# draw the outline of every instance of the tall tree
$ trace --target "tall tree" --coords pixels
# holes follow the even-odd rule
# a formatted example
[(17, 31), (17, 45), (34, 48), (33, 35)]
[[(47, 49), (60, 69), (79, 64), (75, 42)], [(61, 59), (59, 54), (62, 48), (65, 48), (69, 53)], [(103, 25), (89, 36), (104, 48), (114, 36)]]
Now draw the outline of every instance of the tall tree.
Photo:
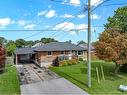
[(112, 28), (119, 29), (123, 30), (120, 32), (124, 32), (127, 31), (127, 6), (119, 8), (115, 11), (113, 16), (108, 18), (108, 23), (107, 23), (104, 25), (106, 29), (111, 29)]
[(18, 47), (19, 48), (27, 46), (26, 45), (26, 41), (23, 39), (18, 39), (15, 41), (16, 47)]
[(112, 61), (116, 64), (115, 73), (116, 75), (119, 70), (120, 66), (127, 63), (127, 33), (122, 33), (121, 30), (111, 29), (110, 30), (106, 30), (100, 35), (99, 40), (100, 41), (98, 41), (94, 44), (95, 46), (94, 45), (96, 52), (97, 56), (101, 59), (107, 61)]
[(7, 41), (4, 37), (0, 37), (0, 45), (4, 45), (8, 42)]
[(55, 42), (59, 42), (53, 38), (41, 38), (41, 42), (45, 44), (46, 43)]
[(13, 54), (15, 49), (16, 49), (16, 45), (14, 41), (10, 40), (9, 42), (8, 40), (6, 47), (7, 55), (10, 56)]
[(31, 41), (26, 41), (26, 45), (29, 47), (33, 46), (34, 45), (34, 41), (30, 40)]
[(72, 43), (72, 41), (70, 39), (69, 41), (65, 41), (68, 43)]
[(88, 44), (84, 41), (82, 40), (77, 42), (78, 45), (83, 44)]
[(40, 42), (40, 40), (37, 40), (33, 41), (34, 43), (35, 44)]

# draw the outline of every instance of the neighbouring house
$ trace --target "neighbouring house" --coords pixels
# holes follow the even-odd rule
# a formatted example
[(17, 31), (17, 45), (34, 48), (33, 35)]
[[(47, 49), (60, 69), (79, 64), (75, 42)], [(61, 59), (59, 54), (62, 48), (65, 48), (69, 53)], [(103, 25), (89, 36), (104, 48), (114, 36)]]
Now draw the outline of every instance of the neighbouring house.
[(38, 47), (44, 45), (44, 43), (40, 42), (37, 43), (31, 47)]
[[(78, 44), (78, 46), (82, 47), (87, 49), (88, 45), (87, 47), (87, 43), (83, 44)], [(91, 52), (95, 52), (95, 49), (93, 45), (91, 47)]]
[(54, 59), (59, 58), (61, 60), (70, 60), (74, 58), (83, 58), (85, 61), (87, 58), (87, 48), (85, 48), (78, 46), (77, 45), (65, 42), (53, 42), (45, 44), (44, 44), (38, 47), (26, 48), (22, 48), (16, 49), (14, 53), (15, 55), (15, 63), (18, 64), (20, 63), (25, 64), (33, 61), (38, 64), (38, 65), (42, 67), (43, 66), (48, 66), (52, 64), (53, 60), (56, 60)]

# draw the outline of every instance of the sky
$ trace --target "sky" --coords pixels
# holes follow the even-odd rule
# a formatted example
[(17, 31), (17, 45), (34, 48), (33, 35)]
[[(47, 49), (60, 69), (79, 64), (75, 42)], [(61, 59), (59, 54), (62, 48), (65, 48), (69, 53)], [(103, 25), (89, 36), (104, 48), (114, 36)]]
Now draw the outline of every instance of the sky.
[[(51, 37), (62, 42), (70, 40), (74, 43), (78, 42), (78, 41), (82, 40), (87, 42), (87, 18), (88, 20), (87, 11), (85, 11), (85, 7), (86, 8), (88, 3), (87, 0), (0, 0), (0, 36), (5, 38), (9, 40), (15, 40), (21, 38), (27, 40), (39, 40), (43, 37)], [(92, 28), (91, 26), (92, 34), (92, 42), (96, 41), (97, 40), (99, 35), (104, 29), (103, 24), (107, 23), (107, 19), (109, 16), (113, 16), (115, 10), (119, 7), (125, 6), (127, 5), (127, 1), (125, 0), (108, 0), (100, 6), (96, 7), (103, 2), (105, 1), (103, 0), (91, 0), (91, 4), (92, 8), (91, 16)], [(18, 30), (16, 31), (4, 31), (6, 30)], [(121, 4), (119, 5), (109, 5), (111, 4)], [(29, 31), (31, 30), (40, 30), (38, 31)], [(17, 31), (19, 30), (27, 30), (25, 31)], [(94, 10), (92, 9), (97, 8)]]

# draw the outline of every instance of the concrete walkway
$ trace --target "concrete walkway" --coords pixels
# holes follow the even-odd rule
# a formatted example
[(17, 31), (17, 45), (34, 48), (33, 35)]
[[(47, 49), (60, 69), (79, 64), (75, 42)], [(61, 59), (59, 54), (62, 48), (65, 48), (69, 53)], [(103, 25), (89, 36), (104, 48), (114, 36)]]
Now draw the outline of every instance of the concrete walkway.
[(53, 95), (51, 94), (56, 95), (88, 95), (88, 93), (87, 93), (78, 87), (67, 80), (63, 78), (57, 78), (59, 79), (55, 79), (47, 81), (43, 81), (31, 84), (21, 85), (21, 95), (50, 95), (48, 94)]

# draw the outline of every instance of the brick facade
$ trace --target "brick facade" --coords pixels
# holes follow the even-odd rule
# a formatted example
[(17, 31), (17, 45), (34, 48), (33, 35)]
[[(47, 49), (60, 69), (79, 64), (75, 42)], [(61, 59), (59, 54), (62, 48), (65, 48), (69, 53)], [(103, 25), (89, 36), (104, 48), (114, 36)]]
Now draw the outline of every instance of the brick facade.
[[(67, 56), (70, 55), (76, 55), (75, 52), (77, 51), (62, 51), (64, 52), (58, 51), (52, 51), (52, 54), (50, 55), (48, 55), (48, 51), (39, 51), (41, 52), (37, 52), (35, 55), (35, 59), (40, 63), (45, 62), (52, 62), (55, 58), (56, 60), (56, 57), (63, 55)], [(86, 59), (86, 57), (87, 53), (84, 51), (83, 50), (83, 55), (79, 55), (78, 57), (82, 57), (82, 58)], [(76, 58), (74, 56), (71, 58)], [(62, 53), (63, 53), (63, 54), (62, 55)]]

